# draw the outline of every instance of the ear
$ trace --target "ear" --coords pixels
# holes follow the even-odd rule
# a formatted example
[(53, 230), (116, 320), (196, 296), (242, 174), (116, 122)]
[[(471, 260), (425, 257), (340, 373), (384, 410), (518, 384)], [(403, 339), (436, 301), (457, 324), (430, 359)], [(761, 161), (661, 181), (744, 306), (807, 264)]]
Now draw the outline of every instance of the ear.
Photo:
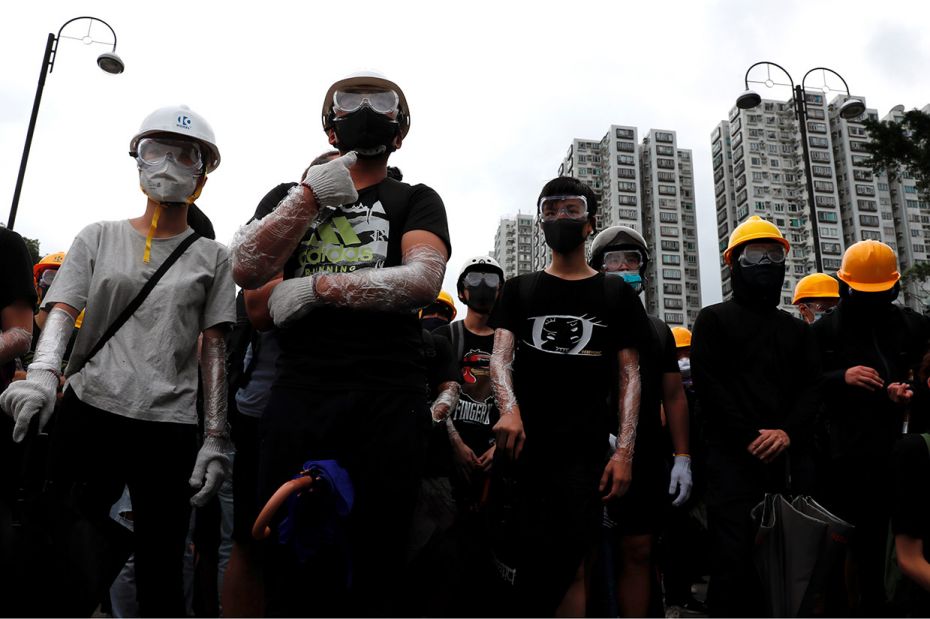
[(401, 148), (403, 140), (399, 133), (395, 137), (393, 141), (393, 146), (395, 150), (399, 150)]
[(335, 132), (333, 128), (328, 128), (326, 131), (328, 138), (328, 143), (332, 146), (337, 147), (337, 140)]

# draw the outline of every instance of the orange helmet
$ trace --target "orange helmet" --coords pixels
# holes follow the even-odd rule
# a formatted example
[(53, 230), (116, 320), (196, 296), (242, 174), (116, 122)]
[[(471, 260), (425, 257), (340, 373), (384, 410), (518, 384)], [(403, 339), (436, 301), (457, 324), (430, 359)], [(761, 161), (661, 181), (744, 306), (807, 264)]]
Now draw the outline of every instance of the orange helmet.
[(38, 280), (43, 271), (53, 268), (58, 269), (61, 265), (66, 257), (66, 252), (55, 252), (57, 253), (48, 254), (33, 266), (34, 279)]
[(840, 270), (837, 272), (837, 276), (854, 290), (865, 292), (881, 292), (891, 289), (900, 278), (897, 260), (894, 250), (889, 246), (879, 241), (871, 240), (864, 240), (851, 245), (844, 253)]

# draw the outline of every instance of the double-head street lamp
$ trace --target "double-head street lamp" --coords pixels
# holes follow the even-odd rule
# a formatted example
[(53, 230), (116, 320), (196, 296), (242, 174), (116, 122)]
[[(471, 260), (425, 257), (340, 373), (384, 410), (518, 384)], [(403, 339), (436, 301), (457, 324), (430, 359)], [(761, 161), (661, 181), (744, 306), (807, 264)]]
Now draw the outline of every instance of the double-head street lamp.
[[(860, 116), (866, 109), (863, 101), (851, 97), (846, 81), (835, 71), (825, 67), (817, 67), (806, 72), (799, 85), (795, 85), (789, 73), (778, 64), (767, 61), (761, 61), (750, 66), (744, 78), (745, 90), (736, 100), (736, 106), (741, 109), (753, 109), (761, 103), (762, 97), (750, 88), (749, 84), (761, 84), (769, 88), (776, 86), (787, 86), (792, 89), (794, 106), (800, 128), (810, 216), (814, 247), (815, 265), (818, 272), (823, 271), (816, 210), (806, 122), (807, 116), (805, 83), (808, 76), (817, 71), (822, 73), (824, 80), (820, 91), (825, 92), (835, 91), (826, 84), (826, 73), (831, 73), (841, 81), (847, 97), (839, 110), (839, 115), (846, 120)], [(766, 80), (750, 79), (750, 73), (756, 66), (766, 65)], [(772, 80), (772, 67), (781, 71), (788, 79), (788, 83)]]
[[(58, 44), (62, 38), (78, 40), (87, 45), (96, 44), (112, 46), (111, 51), (102, 53), (97, 59), (98, 66), (104, 71), (111, 74), (117, 74), (122, 73), (125, 67), (123, 62), (116, 53), (116, 34), (112, 27), (104, 21), (95, 17), (87, 16), (72, 18), (65, 22), (60, 28), (56, 35), (49, 32), (35, 97), (16, 184), (10, 213), (7, 223), (7, 229), (13, 229), (17, 210), (38, 112), (47, 75), (53, 70), (55, 59), (57, 55)], [(82, 37), (78, 37), (63, 35), (62, 32), (70, 23), (82, 20), (88, 20), (88, 26), (87, 33)], [(106, 27), (112, 35), (112, 41), (97, 41), (91, 35), (91, 28), (96, 21)]]

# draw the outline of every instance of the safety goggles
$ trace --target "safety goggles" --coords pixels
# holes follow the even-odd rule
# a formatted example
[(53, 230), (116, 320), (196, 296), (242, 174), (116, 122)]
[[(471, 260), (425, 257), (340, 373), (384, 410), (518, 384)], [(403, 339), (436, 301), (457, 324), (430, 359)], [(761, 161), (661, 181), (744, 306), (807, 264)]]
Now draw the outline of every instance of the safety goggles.
[(755, 266), (761, 264), (765, 261), (775, 264), (780, 264), (784, 262), (786, 257), (786, 253), (785, 249), (781, 244), (771, 243), (762, 244), (754, 243), (745, 246), (739, 257), (739, 263), (743, 266)]
[(540, 199), (538, 207), (540, 217), (543, 222), (548, 222), (558, 220), (562, 214), (571, 219), (582, 219), (586, 217), (588, 212), (587, 199), (582, 195), (563, 195), (561, 196), (547, 196)]
[(641, 266), (643, 261), (641, 253), (637, 250), (616, 250), (605, 252), (603, 259), (602, 266), (607, 271), (617, 271), (625, 269), (638, 270)]
[(807, 307), (812, 313), (817, 314), (825, 312), (837, 304), (834, 302), (806, 301), (798, 304)]
[(135, 155), (140, 165), (151, 166), (159, 166), (169, 157), (178, 165), (192, 171), (199, 171), (203, 169), (203, 159), (200, 147), (197, 143), (185, 140), (177, 140), (161, 138), (145, 138), (139, 141)]
[(463, 281), (464, 285), (468, 287), (475, 287), (479, 286), (483, 283), (489, 287), (495, 288), (500, 285), (500, 276), (498, 273), (490, 272), (470, 271), (464, 276)]
[(395, 91), (391, 90), (366, 92), (362, 91), (337, 91), (333, 94), (333, 105), (336, 112), (348, 114), (357, 111), (366, 105), (375, 112), (386, 115), (397, 114), (399, 107), (399, 96)]
[(41, 287), (47, 288), (51, 286), (54, 280), (57, 273), (57, 269), (47, 269), (40, 274), (38, 281), (38, 285)]

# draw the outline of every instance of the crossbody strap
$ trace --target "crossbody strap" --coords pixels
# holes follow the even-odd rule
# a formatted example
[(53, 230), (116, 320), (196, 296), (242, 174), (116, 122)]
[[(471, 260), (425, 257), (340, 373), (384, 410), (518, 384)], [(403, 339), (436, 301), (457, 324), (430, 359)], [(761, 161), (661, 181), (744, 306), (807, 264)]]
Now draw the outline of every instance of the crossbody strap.
[(71, 371), (69, 375), (77, 374), (103, 347), (114, 334), (122, 327), (141, 305), (155, 286), (170, 268), (191, 245), (202, 236), (196, 233), (192, 233), (181, 242), (165, 260), (121, 313), (110, 325), (84, 359), (80, 366)]

